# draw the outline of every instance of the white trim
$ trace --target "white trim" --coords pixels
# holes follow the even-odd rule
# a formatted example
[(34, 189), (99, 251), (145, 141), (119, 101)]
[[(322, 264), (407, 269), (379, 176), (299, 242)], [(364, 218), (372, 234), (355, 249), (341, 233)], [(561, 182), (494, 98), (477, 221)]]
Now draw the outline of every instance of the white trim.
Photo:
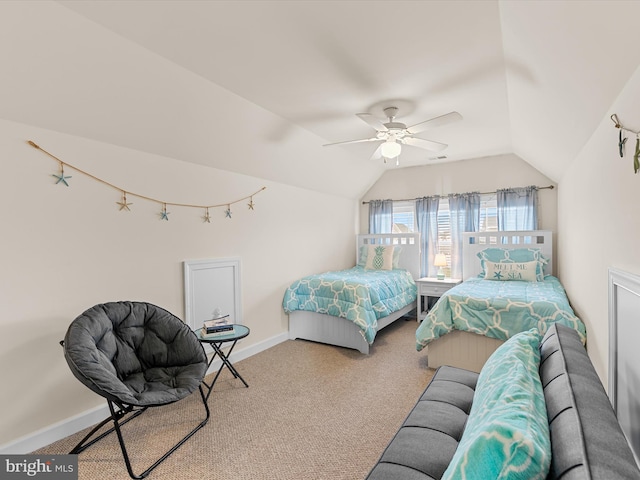
[[(242, 324), (241, 279), (241, 262), (239, 257), (232, 257), (228, 258), (191, 260), (184, 261), (184, 290), (185, 312), (185, 323), (195, 330), (201, 327), (204, 320), (210, 319), (214, 309), (218, 307), (223, 307), (223, 313), (230, 315), (234, 323)], [(231, 277), (231, 281), (227, 282), (225, 277)]]
[(24, 454), (29, 453), (98, 423), (110, 415), (106, 404), (100, 405), (36, 431), (19, 438), (0, 447), (0, 454)]
[(621, 427), (637, 462), (640, 466), (640, 446), (636, 414), (640, 404), (636, 399), (638, 378), (637, 367), (637, 334), (640, 329), (640, 276), (613, 268), (609, 268), (608, 301), (609, 331), (609, 350), (608, 395)]
[[(27, 454), (96, 424), (110, 415), (106, 403), (103, 404), (53, 424), (0, 446), (0, 454)], [(230, 357), (233, 364), (270, 348), (289, 339), (288, 333), (284, 332), (243, 349), (234, 350)], [(220, 367), (221, 361), (215, 360), (206, 374), (214, 372)], [(243, 340), (239, 340), (237, 347), (239, 349)], [(245, 379), (250, 383), (250, 378)]]

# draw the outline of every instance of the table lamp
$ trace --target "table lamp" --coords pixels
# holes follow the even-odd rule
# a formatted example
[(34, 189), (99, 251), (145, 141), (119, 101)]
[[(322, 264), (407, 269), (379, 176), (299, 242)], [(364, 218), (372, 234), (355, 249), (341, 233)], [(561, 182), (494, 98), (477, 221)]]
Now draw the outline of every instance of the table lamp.
[(440, 253), (435, 255), (434, 264), (438, 268), (437, 277), (438, 280), (444, 280), (445, 276), (445, 275), (444, 271), (442, 267), (445, 267), (447, 264), (446, 258), (444, 254)]

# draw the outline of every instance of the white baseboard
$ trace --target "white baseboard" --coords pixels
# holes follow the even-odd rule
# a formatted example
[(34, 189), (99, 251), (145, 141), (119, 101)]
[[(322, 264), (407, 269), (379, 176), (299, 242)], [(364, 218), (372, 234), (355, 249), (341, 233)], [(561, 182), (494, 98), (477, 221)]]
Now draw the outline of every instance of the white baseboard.
[[(109, 411), (106, 403), (101, 406), (95, 407), (82, 413), (66, 419), (0, 446), (0, 454), (27, 454), (98, 423), (109, 416)], [(241, 348), (242, 339), (237, 345), (230, 357), (232, 363), (241, 361), (287, 340), (289, 335), (285, 332), (246, 348)], [(220, 367), (222, 362), (217, 358), (208, 370), (207, 374), (217, 371)], [(59, 452), (62, 454), (67, 452)]]

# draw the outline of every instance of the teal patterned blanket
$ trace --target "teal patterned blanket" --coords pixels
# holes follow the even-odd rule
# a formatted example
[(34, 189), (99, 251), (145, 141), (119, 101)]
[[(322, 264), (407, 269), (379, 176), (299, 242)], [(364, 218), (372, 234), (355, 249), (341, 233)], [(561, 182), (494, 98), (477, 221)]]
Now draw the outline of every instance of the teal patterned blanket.
[(377, 320), (416, 301), (417, 295), (417, 287), (410, 273), (404, 269), (382, 270), (366, 270), (362, 267), (357, 266), (350, 269), (307, 276), (291, 284), (284, 294), (283, 307), (286, 313), (298, 310), (317, 312), (347, 319), (359, 327), (363, 336), (369, 344), (373, 343), (377, 329)]
[(419, 352), (432, 341), (455, 329), (462, 330), (498, 339), (505, 340), (519, 332), (537, 328), (543, 335), (553, 323), (558, 322), (577, 330), (584, 345), (586, 341), (586, 328), (582, 321), (575, 316), (562, 285), (556, 277), (548, 275), (541, 282), (511, 281), (496, 281), (472, 278), (446, 292), (433, 307), (416, 331), (416, 347)]

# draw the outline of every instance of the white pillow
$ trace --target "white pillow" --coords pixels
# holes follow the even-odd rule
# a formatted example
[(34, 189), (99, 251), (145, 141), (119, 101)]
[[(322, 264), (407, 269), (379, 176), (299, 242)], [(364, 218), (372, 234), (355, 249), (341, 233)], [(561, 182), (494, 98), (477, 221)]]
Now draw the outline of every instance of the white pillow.
[(485, 274), (484, 279), (490, 280), (507, 281), (525, 281), (536, 282), (537, 278), (536, 274), (538, 263), (537, 261), (523, 262), (519, 263), (513, 262), (504, 262), (500, 263), (485, 261)]
[(393, 246), (373, 245), (368, 245), (367, 258), (366, 263), (364, 268), (370, 270), (391, 270), (393, 267), (393, 258), (394, 248)]

